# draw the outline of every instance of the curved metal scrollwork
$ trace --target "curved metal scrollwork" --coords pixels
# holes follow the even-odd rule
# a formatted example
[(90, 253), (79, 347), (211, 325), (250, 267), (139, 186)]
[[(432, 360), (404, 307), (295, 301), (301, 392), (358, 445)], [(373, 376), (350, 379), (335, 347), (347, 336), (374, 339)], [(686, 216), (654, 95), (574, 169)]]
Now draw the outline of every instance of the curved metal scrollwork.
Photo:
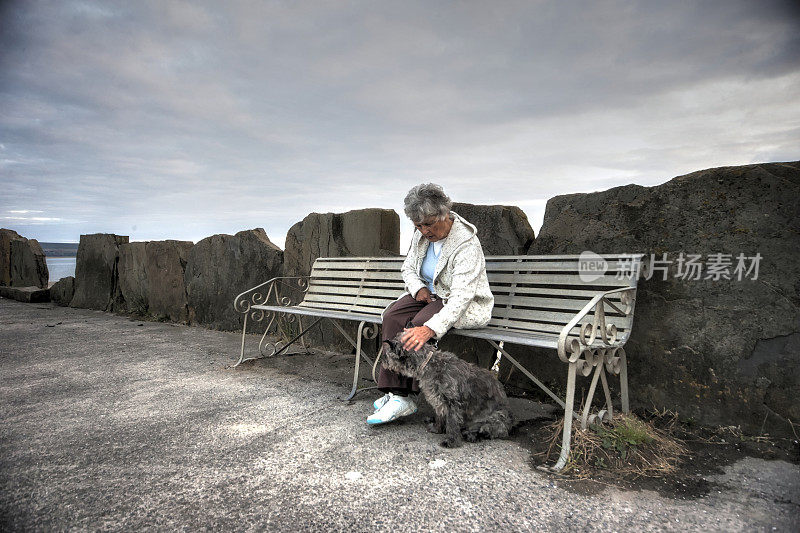
[(309, 287), (309, 278), (305, 277), (299, 277), (296, 281), (297, 288), (302, 292), (305, 293), (308, 291)]
[(275, 340), (268, 338), (268, 334), (277, 332), (283, 337), (287, 337), (287, 331), (293, 328), (292, 324), (296, 322), (302, 327), (302, 322), (298, 316), (281, 312), (274, 308), (288, 307), (294, 305), (303, 298), (310, 286), (308, 276), (294, 276), (290, 277), (276, 277), (240, 293), (234, 300), (234, 308), (236, 312), (244, 315), (241, 350), (239, 360), (234, 367), (249, 359), (244, 358), (246, 337), (248, 329), (248, 322), (259, 323), (268, 320), (259, 343), (259, 351), (263, 357), (270, 357), (286, 350), (288, 340)]
[[(558, 353), (562, 361), (570, 363), (576, 363), (587, 349), (592, 348), (599, 340), (604, 348), (621, 347), (621, 341), (617, 325), (606, 322), (606, 306), (628, 317), (633, 312), (634, 294), (635, 288), (612, 290), (594, 297), (562, 330), (559, 338)], [(620, 295), (620, 302), (612, 302), (609, 298), (613, 295)], [(571, 332), (577, 327), (577, 334)], [(592, 319), (584, 322), (588, 318)]]
[(362, 337), (365, 339), (372, 339), (376, 338), (379, 330), (379, 324), (365, 324), (362, 330)]
[[(585, 377), (594, 374), (584, 408), (584, 413), (581, 419), (581, 426), (584, 430), (588, 425), (601, 423), (609, 421), (613, 416), (613, 410), (609, 388), (605, 374), (621, 375), (625, 361), (625, 351), (620, 345), (612, 347), (603, 347), (585, 348), (574, 362), (576, 366), (576, 372)], [(602, 378), (602, 384), (606, 400), (605, 408), (594, 414), (589, 415), (598, 379)]]
[(263, 357), (271, 357), (274, 355), (285, 346), (285, 341), (281, 340), (273, 341), (266, 341), (265, 342), (263, 338), (262, 341), (259, 345), (259, 351)]
[[(266, 357), (270, 357), (282, 349), (286, 345), (284, 340), (273, 341), (267, 338), (268, 333), (274, 330), (273, 326), (281, 325), (285, 326), (300, 321), (295, 315), (282, 313), (253, 307), (268, 306), (286, 307), (295, 305), (297, 299), (302, 297), (309, 290), (309, 282), (308, 277), (275, 277), (238, 295), (233, 302), (235, 311), (245, 315), (245, 331), (248, 319), (254, 323), (260, 323), (266, 320), (268, 321), (259, 343), (259, 352)], [(282, 289), (286, 289), (286, 294), (282, 294)]]
[[(295, 304), (293, 296), (298, 290), (302, 295), (309, 289), (308, 277), (277, 277), (250, 289), (238, 295), (234, 301), (234, 308), (238, 313), (247, 314), (253, 306), (272, 304), (286, 307)], [(254, 311), (249, 317), (256, 321), (260, 321), (269, 316), (269, 313), (258, 312)], [(281, 287), (289, 289), (290, 295), (281, 295)]]
[(254, 322), (261, 322), (264, 318), (270, 314), (261, 309), (256, 309), (251, 312), (250, 317)]

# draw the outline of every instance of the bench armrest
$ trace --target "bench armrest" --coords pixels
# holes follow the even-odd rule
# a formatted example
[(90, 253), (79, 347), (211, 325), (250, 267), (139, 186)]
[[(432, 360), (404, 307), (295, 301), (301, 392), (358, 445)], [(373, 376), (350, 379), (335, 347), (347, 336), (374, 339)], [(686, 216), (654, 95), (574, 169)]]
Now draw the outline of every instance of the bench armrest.
[[(599, 333), (603, 343), (606, 347), (613, 348), (621, 344), (617, 339), (617, 327), (612, 324), (606, 325), (605, 318), (605, 305), (609, 306), (616, 311), (628, 316), (633, 312), (636, 287), (624, 287), (603, 292), (596, 295), (577, 313), (561, 331), (558, 341), (558, 356), (564, 362), (571, 363), (578, 360), (582, 352), (594, 343)], [(591, 310), (594, 310), (594, 319), (592, 323), (585, 323), (581, 328), (578, 338), (567, 339), (570, 332)], [(621, 294), (622, 309), (608, 299), (608, 297), (617, 294)]]
[[(309, 276), (282, 276), (273, 278), (252, 288), (248, 289), (235, 297), (233, 305), (236, 311), (243, 314), (248, 313), (252, 305), (263, 305), (267, 304), (271, 301), (276, 305), (286, 306), (293, 305), (292, 296), (298, 292), (305, 293), (308, 288), (308, 282)], [(281, 295), (281, 289), (284, 289), (291, 294), (287, 295)]]

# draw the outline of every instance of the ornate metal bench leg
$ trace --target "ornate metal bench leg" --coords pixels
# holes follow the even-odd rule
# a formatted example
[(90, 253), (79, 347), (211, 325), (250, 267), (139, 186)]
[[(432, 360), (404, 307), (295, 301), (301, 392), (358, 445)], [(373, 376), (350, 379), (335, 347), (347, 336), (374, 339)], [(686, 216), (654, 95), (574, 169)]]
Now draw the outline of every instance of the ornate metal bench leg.
[(562, 440), (561, 452), (558, 461), (552, 468), (553, 471), (559, 471), (563, 469), (566, 464), (569, 454), (570, 448), (574, 401), (575, 385), (576, 379), (577, 363), (569, 363), (564, 423), (564, 428)]
[[(310, 353), (309, 350), (309, 346), (306, 341), (305, 336), (306, 335), (301, 335), (299, 340), (301, 345), (303, 349), (306, 353)], [(302, 317), (303, 316), (299, 315), (297, 317), (300, 330), (303, 331)]]
[[(614, 415), (613, 404), (609, 386), (604, 370), (601, 374), (603, 388), (606, 401), (606, 408), (609, 420), (613, 418)], [(597, 366), (602, 366), (601, 364)]]
[(359, 371), (361, 355), (362, 335), (365, 323), (364, 321), (361, 321), (358, 328), (357, 337), (357, 342), (355, 358), (355, 366), (352, 389), (346, 400), (349, 401), (355, 396), (358, 390), (357, 385), (358, 385)]
[(383, 342), (381, 345), (376, 355), (376, 357), (372, 366), (372, 376), (373, 382), (378, 383), (378, 378), (376, 374), (378, 365), (384, 349)]
[(242, 334), (241, 347), (240, 357), (238, 361), (233, 365), (235, 367), (241, 364), (244, 358), (245, 343), (246, 337), (246, 330), (249, 312), (244, 314), (244, 321)]
[(626, 355), (624, 349), (618, 350), (620, 361), (620, 378), (621, 400), (622, 413), (629, 414), (630, 410), (629, 405), (628, 387), (627, 372), (627, 368)]
[(602, 371), (602, 364), (598, 364), (595, 368), (595, 370), (589, 390), (586, 397), (586, 401), (581, 418), (581, 429), (586, 431), (588, 424), (588, 419), (594, 395), (600, 374)]
[(360, 362), (362, 357), (370, 366), (374, 366), (374, 362), (363, 352), (361, 347), (363, 338), (374, 339), (378, 330), (377, 325), (365, 327), (366, 321), (361, 321), (359, 325), (357, 336), (357, 341), (354, 341), (340, 325), (334, 319), (329, 319), (332, 324), (337, 328), (342, 335), (356, 350), (355, 357), (356, 356), (353, 382), (353, 386), (350, 394), (345, 401), (350, 401), (359, 390), (368, 390), (376, 387), (367, 387), (360, 389), (357, 388), (359, 374)]

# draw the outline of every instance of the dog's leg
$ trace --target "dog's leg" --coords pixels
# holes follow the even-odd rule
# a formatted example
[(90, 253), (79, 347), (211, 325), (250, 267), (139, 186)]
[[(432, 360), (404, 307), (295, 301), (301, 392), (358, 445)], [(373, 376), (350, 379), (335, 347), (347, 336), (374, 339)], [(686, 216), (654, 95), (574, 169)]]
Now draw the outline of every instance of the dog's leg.
[(427, 387), (422, 387), (426, 399), (433, 408), (434, 412), (434, 418), (428, 422), (428, 430), (432, 433), (440, 434), (445, 432), (445, 419), (447, 411), (447, 408), (442, 398), (436, 394), (434, 390)]
[(444, 422), (442, 418), (438, 415), (434, 417), (427, 420), (428, 423), (427, 428), (429, 432), (439, 434), (444, 433), (445, 429), (444, 428)]
[(441, 444), (442, 446), (450, 448), (458, 447), (462, 445), (462, 435), (461, 433), (463, 421), (463, 416), (461, 410), (452, 404), (445, 417), (445, 428), (446, 438)]
[(469, 426), (462, 431), (462, 436), (465, 441), (472, 443), (477, 442), (480, 433), (479, 429), (478, 429), (473, 426)]

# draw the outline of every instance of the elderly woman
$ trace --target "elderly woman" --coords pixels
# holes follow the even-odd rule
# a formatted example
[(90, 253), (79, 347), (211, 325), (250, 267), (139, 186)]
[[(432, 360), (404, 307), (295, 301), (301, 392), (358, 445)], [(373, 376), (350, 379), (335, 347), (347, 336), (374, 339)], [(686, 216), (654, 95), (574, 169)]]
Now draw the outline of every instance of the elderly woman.
[[(451, 328), (475, 328), (484, 326), (489, 322), (494, 301), (487, 279), (484, 255), (474, 226), (450, 210), (452, 202), (439, 185), (423, 184), (413, 187), (405, 198), (404, 211), (414, 224), (416, 230), (402, 269), (406, 292), (386, 309), (383, 315), (382, 340), (393, 339), (400, 331), (404, 331), (402, 338), (406, 349), (418, 349), (431, 339), (440, 339)], [(366, 419), (369, 424), (382, 424), (416, 412), (416, 404), (409, 394), (419, 392), (418, 384), (412, 379), (381, 368), (377, 387), (386, 394), (374, 402), (375, 413)]]

